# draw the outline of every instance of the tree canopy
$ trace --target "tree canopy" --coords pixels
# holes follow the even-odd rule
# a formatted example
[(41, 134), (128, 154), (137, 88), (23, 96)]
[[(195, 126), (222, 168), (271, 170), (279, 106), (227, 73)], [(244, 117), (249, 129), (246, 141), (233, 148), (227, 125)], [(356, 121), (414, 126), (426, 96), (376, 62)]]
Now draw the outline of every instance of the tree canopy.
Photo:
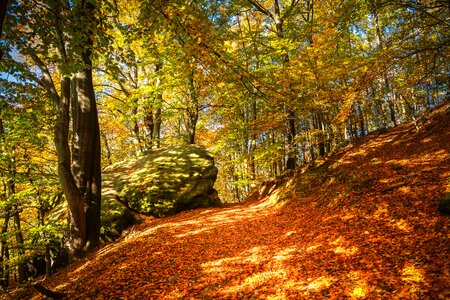
[[(26, 279), (24, 265), (32, 253), (41, 253), (49, 261), (52, 240), (64, 240), (73, 258), (81, 258), (100, 243), (101, 168), (167, 145), (196, 144), (204, 146), (214, 154), (219, 171), (218, 189), (224, 202), (242, 201), (258, 183), (289, 173), (306, 164), (313, 165), (341, 147), (370, 133), (410, 121), (417, 122), (422, 114), (448, 98), (449, 80), (450, 8), (446, 0), (411, 1), (405, 0), (156, 0), (39, 0), (31, 1), (9, 0), (4, 23), (2, 18), (0, 80), (0, 177), (3, 181), (0, 196), (1, 237), (0, 282), (7, 284), (10, 272), (17, 270), (20, 282)], [(62, 197), (68, 204), (60, 211)], [(61, 225), (66, 217), (69, 227)]]

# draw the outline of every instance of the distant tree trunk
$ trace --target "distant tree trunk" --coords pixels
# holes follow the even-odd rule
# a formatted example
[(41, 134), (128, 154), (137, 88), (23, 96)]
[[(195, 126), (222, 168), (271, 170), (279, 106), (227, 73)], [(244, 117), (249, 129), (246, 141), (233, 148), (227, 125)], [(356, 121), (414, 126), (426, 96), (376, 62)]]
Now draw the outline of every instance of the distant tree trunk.
[[(390, 120), (392, 124), (392, 126), (396, 126), (397, 124), (395, 108), (394, 100), (390, 94), (391, 89), (389, 83), (387, 71), (383, 71), (382, 78), (382, 84), (383, 88), (382, 89), (386, 98), (389, 109)], [(372, 0), (372, 9), (373, 11), (376, 30), (377, 42), (380, 49), (384, 49), (384, 38), (382, 32), (382, 28), (380, 28), (377, 8)]]
[[(316, 160), (315, 153), (314, 145), (315, 147), (314, 138), (312, 135), (311, 130), (308, 133), (309, 151), (311, 159), (311, 164), (314, 165), (315, 165), (315, 158)], [(313, 115), (311, 119), (311, 124), (309, 124), (309, 128), (311, 129), (314, 130), (314, 122)]]
[(362, 108), (360, 102), (358, 102), (357, 105), (357, 111), (359, 123), (360, 131), (360, 136), (363, 137), (365, 136), (365, 131), (366, 131), (364, 123), (364, 116)]
[[(9, 251), (8, 247), (6, 234), (8, 230), (9, 223), (11, 211), (10, 205), (4, 208), (3, 225), (1, 229), (0, 242), (0, 287), (7, 287), (9, 282), (9, 270), (7, 266), (7, 263), (9, 259)], [(3, 120), (4, 119), (0, 118), (0, 145), (4, 144), (4, 131)], [(1, 198), (6, 200), (7, 194), (7, 184), (3, 180), (3, 191), (0, 195)], [(2, 107), (0, 107), (0, 117), (2, 114)]]
[[(251, 134), (250, 144), (249, 155), (250, 164), (249, 162), (250, 168), (250, 175), (253, 182), (256, 180), (256, 167), (255, 156), (254, 154), (256, 150), (257, 144), (257, 136), (253, 131)], [(257, 104), (256, 99), (252, 99), (251, 106), (251, 115), (252, 121), (256, 123), (257, 119)]]
[(139, 127), (138, 109), (138, 105), (137, 100), (134, 100), (132, 105), (133, 105), (131, 112), (132, 131), (137, 141), (137, 146), (139, 151), (142, 152), (145, 150), (145, 140), (142, 139), (141, 135), (141, 131)]
[(311, 158), (311, 164), (314, 165), (315, 165), (315, 161), (316, 159), (315, 155), (314, 144), (313, 139), (309, 133), (310, 139), (309, 137), (309, 141), (310, 145), (309, 150)]
[(394, 127), (397, 126), (397, 121), (396, 117), (395, 104), (393, 98), (392, 100), (392, 96), (388, 95), (388, 103), (390, 114), (390, 118), (391, 122)]
[(146, 131), (145, 145), (146, 150), (148, 149), (152, 149), (153, 147), (154, 135), (154, 130), (155, 124), (154, 120), (153, 111), (151, 107), (146, 107), (145, 110), (144, 120), (144, 124)]
[[(291, 94), (289, 97), (290, 99), (284, 103), (285, 109), (284, 107), (287, 117), (287, 132), (286, 147), (287, 151), (286, 170), (295, 170), (297, 163), (297, 148), (295, 143), (296, 133), (296, 118), (294, 109), (292, 107), (292, 102), (293, 98)], [(275, 33), (279, 39), (284, 39), (285, 36), (283, 27), (284, 23), (284, 17), (287, 17), (282, 13), (283, 5), (281, 5), (279, 0), (273, 0), (273, 13), (260, 4), (256, 1), (247, 0), (247, 2), (253, 6), (257, 10), (265, 15), (273, 21), (275, 25)], [(285, 53), (282, 58), (281, 62), (283, 67), (287, 65), (290, 61), (289, 54)], [(308, 11), (312, 6), (308, 0)], [(292, 1), (291, 8), (298, 4), (293, 3)], [(309, 22), (309, 15), (308, 20)]]
[[(19, 210), (20, 208), (16, 201), (11, 205), (14, 228), (14, 232), (16, 243), (18, 259), (17, 267), (18, 277), (18, 282), (21, 283), (25, 282), (26, 278), (25, 269), (25, 264), (23, 261), (23, 257), (25, 253), (24, 248), (24, 241), (23, 234), (21, 228), (20, 212)], [(16, 178), (17, 170), (16, 163), (15, 159), (8, 162), (7, 170), (6, 191), (6, 197), (13, 197), (16, 193)], [(4, 131), (3, 124), (0, 129), (1, 130), (1, 134), (3, 137)], [(10, 151), (14, 156), (15, 150), (15, 146)], [(10, 214), (10, 212), (7, 213)]]
[(296, 168), (297, 162), (297, 148), (295, 145), (296, 130), (295, 121), (295, 114), (293, 110), (289, 108), (288, 109), (288, 129), (289, 127), (288, 134), (287, 142), (288, 146), (288, 155), (286, 163), (286, 166), (287, 170), (293, 170)]
[[(268, 142), (270, 145), (275, 146), (276, 144), (275, 130), (273, 129), (271, 129), (269, 133)], [(278, 176), (278, 159), (273, 159), (272, 166), (271, 164), (272, 173), (272, 177), (274, 177)]]
[(7, 263), (9, 259), (9, 250), (7, 242), (6, 235), (8, 228), (10, 217), (10, 208), (6, 208), (6, 209), (3, 220), (3, 224), (1, 232), (0, 247), (0, 286), (4, 287), (8, 287), (9, 281), (9, 269), (7, 265)]
[(113, 163), (112, 160), (112, 152), (108, 142), (108, 139), (105, 133), (103, 132), (101, 132), (101, 137), (106, 150), (106, 158), (108, 165), (111, 165)]
[(325, 136), (325, 129), (324, 118), (323, 114), (320, 110), (314, 111), (313, 110), (312, 116), (313, 114), (313, 119), (314, 129), (318, 131), (317, 136), (319, 152), (319, 157), (324, 157), (326, 153)]
[(19, 261), (17, 264), (18, 278), (18, 282), (23, 284), (26, 280), (26, 274), (25, 270), (26, 266), (25, 262), (23, 262), (23, 257), (25, 253), (24, 246), (24, 240), (21, 228), (21, 223), (20, 218), (19, 209), (18, 205), (14, 205), (13, 208), (14, 212), (13, 217), (15, 236), (17, 247), (17, 254), (19, 257)]
[[(161, 85), (161, 78), (158, 77), (156, 80), (156, 84), (157, 90), (155, 98), (155, 102), (156, 108), (154, 114), (154, 120), (153, 135), (152, 133), (153, 139), (153, 144), (156, 148), (160, 148), (161, 133), (162, 119), (162, 111), (161, 106), (162, 108), (163, 97), (162, 92), (158, 89)], [(158, 62), (156, 63), (155, 64), (155, 72), (159, 72), (162, 68), (163, 66), (162, 62)]]
[(188, 98), (187, 113), (187, 134), (188, 132), (187, 143), (190, 144), (195, 144), (196, 127), (197, 125), (199, 114), (199, 102), (198, 98), (197, 89), (195, 85), (194, 77), (195, 73), (193, 68), (188, 76), (188, 94), (189, 100)]
[[(155, 122), (154, 131), (153, 135), (154, 143), (153, 143), (156, 148), (160, 148), (161, 140), (161, 136), (162, 116), (162, 110), (160, 106), (156, 109), (155, 118)], [(160, 99), (160, 104), (162, 101), (162, 96), (160, 93), (158, 96), (158, 99)]]
[[(52, 275), (51, 264), (50, 250), (47, 239), (46, 238), (45, 232), (40, 232), (40, 236), (41, 240), (46, 242), (45, 245), (45, 253), (44, 257), (45, 263), (46, 276), (50, 276)], [(46, 210), (41, 206), (38, 211), (38, 218), (39, 226), (44, 227), (45, 225), (45, 216)]]

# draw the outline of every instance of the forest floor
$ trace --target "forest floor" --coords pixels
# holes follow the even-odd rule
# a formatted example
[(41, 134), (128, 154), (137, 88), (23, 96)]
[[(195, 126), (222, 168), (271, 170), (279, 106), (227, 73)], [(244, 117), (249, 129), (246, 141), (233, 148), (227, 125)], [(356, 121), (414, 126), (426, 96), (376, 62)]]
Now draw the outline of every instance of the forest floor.
[[(266, 183), (245, 202), (220, 208), (199, 209), (160, 219), (147, 218), (142, 224), (131, 227), (115, 242), (105, 245), (85, 259), (73, 264), (41, 282), (43, 286), (66, 293), (68, 299), (354, 299), (450, 299), (450, 218), (436, 211), (440, 200), (450, 192), (450, 104), (433, 111), (427, 118), (419, 120), (419, 132), (413, 124), (401, 125), (382, 134), (372, 134), (353, 145), (349, 145), (317, 166), (303, 169), (291, 177), (283, 180)], [(35, 299), (44, 297), (30, 290), (24, 296)]]

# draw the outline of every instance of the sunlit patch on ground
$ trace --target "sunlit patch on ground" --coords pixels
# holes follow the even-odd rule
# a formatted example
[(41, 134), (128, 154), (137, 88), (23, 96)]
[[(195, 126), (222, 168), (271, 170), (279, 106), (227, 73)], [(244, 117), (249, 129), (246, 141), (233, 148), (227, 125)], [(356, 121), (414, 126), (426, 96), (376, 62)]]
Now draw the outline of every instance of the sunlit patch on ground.
[(396, 221), (394, 225), (398, 228), (406, 232), (410, 232), (412, 229), (412, 228), (406, 220), (401, 219), (401, 220)]
[(175, 237), (179, 238), (182, 238), (187, 236), (194, 235), (204, 232), (208, 230), (207, 228), (201, 228), (203, 229), (193, 230), (191, 231), (186, 233), (180, 234)]
[(413, 265), (406, 265), (401, 272), (402, 278), (402, 280), (409, 282), (414, 282), (419, 283), (424, 281), (423, 271)]
[(358, 271), (353, 271), (348, 274), (349, 284), (348, 285), (349, 296), (356, 299), (363, 298), (365, 298), (369, 291), (369, 286), (366, 279), (365, 278), (364, 274), (360, 274), (362, 273)]
[(292, 255), (297, 251), (295, 247), (291, 247), (291, 248), (284, 249), (276, 253), (272, 258), (276, 260), (280, 260), (280, 261), (292, 258)]
[(272, 282), (286, 279), (286, 271), (281, 269), (276, 270), (272, 270), (259, 273), (252, 274), (241, 281), (222, 290), (225, 293), (237, 293), (244, 290), (251, 291), (256, 288)]
[(386, 217), (389, 213), (388, 205), (385, 203), (379, 203), (381, 204), (376, 204), (376, 210), (373, 214), (373, 217), (378, 219), (382, 219)]
[(338, 246), (334, 250), (335, 253), (338, 254), (352, 255), (358, 252), (358, 247), (352, 246), (348, 248), (346, 248)]
[(308, 278), (308, 281), (310, 281), (306, 286), (305, 288), (308, 290), (314, 290), (316, 291), (325, 288), (329, 287), (335, 280), (333, 277), (325, 276), (321, 276), (321, 277), (314, 279), (312, 279)]
[(310, 246), (307, 248), (306, 249), (307, 252), (310, 252), (322, 246), (322, 244), (316, 244), (318, 245), (314, 245)]

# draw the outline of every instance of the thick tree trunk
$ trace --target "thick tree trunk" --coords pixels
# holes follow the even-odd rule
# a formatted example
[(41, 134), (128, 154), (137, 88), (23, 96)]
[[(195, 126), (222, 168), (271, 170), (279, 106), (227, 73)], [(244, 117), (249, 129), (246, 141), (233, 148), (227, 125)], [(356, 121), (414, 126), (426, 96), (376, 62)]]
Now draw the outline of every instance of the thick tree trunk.
[[(88, 251), (97, 246), (99, 242), (100, 228), (101, 186), (101, 161), (100, 134), (96, 104), (92, 78), (92, 71), (89, 67), (75, 74), (76, 98), (74, 102), (73, 131), (73, 158), (72, 162), (74, 178), (80, 192), (81, 198), (77, 204), (77, 209), (73, 213), (83, 212), (79, 219), (83, 224), (79, 225), (84, 228), (85, 233), (83, 244), (84, 250)], [(83, 61), (86, 66), (91, 66), (90, 51), (86, 51), (83, 55)]]
[[(83, 34), (79, 32), (73, 33), (84, 37), (72, 48), (77, 50), (84, 67), (74, 75), (72, 79), (62, 75), (61, 82), (61, 92), (57, 106), (57, 118), (54, 131), (54, 136), (58, 160), (58, 173), (63, 191), (69, 206), (69, 237), (67, 247), (73, 259), (82, 257), (99, 243), (100, 221), (101, 175), (100, 165), (101, 161), (99, 125), (92, 79), (92, 63), (90, 57), (92, 50), (93, 42), (90, 37), (92, 28), (85, 24), (89, 31)], [(94, 5), (83, 1), (72, 9), (79, 22), (85, 22), (91, 20), (94, 13)], [(72, 153), (70, 152), (69, 141), (70, 107), (71, 99), (73, 106), (73, 130)], [(62, 41), (60, 52), (63, 59), (69, 59)], [(60, 33), (59, 38), (64, 42), (64, 36)]]
[(68, 139), (69, 135), (69, 127), (70, 119), (69, 115), (70, 109), (70, 86), (71, 88), (70, 78), (61, 78), (61, 93), (57, 111), (57, 118), (54, 130), (54, 138), (58, 160), (58, 173), (62, 189), (68, 203), (70, 216), (69, 219), (70, 229), (69, 252), (76, 257), (81, 257), (86, 238), (86, 225), (84, 219), (84, 206), (82, 196), (78, 188), (72, 173), (71, 166), (71, 156)]

